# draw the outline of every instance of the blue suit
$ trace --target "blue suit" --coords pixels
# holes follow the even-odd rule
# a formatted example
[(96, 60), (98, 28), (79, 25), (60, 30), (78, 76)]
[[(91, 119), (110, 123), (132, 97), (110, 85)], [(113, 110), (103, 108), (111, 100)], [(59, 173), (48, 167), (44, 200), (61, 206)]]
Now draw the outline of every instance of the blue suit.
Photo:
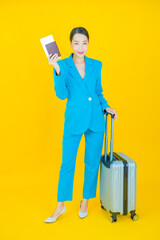
[(55, 70), (53, 67), (54, 79), (54, 88), (57, 97), (62, 100), (67, 99), (65, 114), (64, 130), (62, 146), (62, 161), (60, 169), (59, 176), (57, 199), (58, 202), (67, 201), (71, 201), (73, 196), (73, 186), (77, 152), (81, 138), (84, 132), (85, 138), (85, 155), (84, 160), (85, 166), (83, 192), (83, 198), (87, 199), (96, 197), (96, 193), (98, 173), (101, 156), (105, 128), (104, 109), (110, 107), (104, 98), (102, 93), (103, 91), (101, 84), (101, 74), (102, 62), (85, 56), (85, 77), (82, 79), (73, 60), (73, 53), (71, 53), (69, 57), (58, 61), (60, 68), (60, 75), (57, 75)]
[(101, 74), (102, 62), (85, 56), (85, 76), (83, 80), (80, 75), (72, 58), (73, 54), (72, 52), (69, 57), (58, 61), (60, 68), (61, 72), (60, 76), (57, 75), (55, 70), (53, 67), (54, 77), (54, 87), (57, 97), (62, 100), (67, 99), (65, 115), (64, 129), (67, 133), (78, 134), (82, 133), (88, 128), (93, 131), (102, 131), (105, 129), (104, 108), (110, 107), (107, 102), (104, 98), (102, 93), (103, 91), (101, 84)]

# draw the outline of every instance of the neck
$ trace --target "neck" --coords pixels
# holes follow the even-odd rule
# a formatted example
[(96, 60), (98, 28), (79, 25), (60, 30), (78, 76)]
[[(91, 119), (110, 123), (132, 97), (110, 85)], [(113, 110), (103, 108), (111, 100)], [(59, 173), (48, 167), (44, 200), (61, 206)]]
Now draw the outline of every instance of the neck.
[(74, 62), (80, 64), (85, 62), (84, 56), (83, 58), (79, 57), (73, 53), (73, 57), (72, 57)]

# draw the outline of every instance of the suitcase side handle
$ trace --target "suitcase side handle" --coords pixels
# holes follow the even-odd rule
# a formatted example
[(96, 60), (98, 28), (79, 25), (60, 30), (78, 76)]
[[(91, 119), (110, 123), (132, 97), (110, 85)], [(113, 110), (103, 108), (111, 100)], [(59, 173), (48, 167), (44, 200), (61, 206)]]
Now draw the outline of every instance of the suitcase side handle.
[(108, 139), (108, 114), (112, 115), (111, 116), (111, 131), (110, 146), (110, 163), (113, 159), (113, 121), (114, 121), (113, 119), (115, 114), (108, 113), (106, 110), (105, 116), (106, 114), (105, 129), (105, 150), (104, 148), (105, 161), (105, 163), (107, 159), (107, 155)]

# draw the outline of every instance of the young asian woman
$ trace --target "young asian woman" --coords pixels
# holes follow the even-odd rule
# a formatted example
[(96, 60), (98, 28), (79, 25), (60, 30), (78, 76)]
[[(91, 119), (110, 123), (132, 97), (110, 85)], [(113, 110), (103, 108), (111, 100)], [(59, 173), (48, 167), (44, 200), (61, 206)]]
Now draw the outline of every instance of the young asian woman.
[(55, 92), (57, 97), (62, 100), (67, 99), (65, 114), (62, 148), (62, 161), (59, 174), (59, 178), (57, 196), (57, 206), (53, 214), (44, 221), (47, 222), (55, 222), (59, 216), (65, 212), (66, 208), (63, 201), (72, 201), (73, 197), (73, 187), (76, 158), (79, 144), (84, 133), (85, 138), (85, 154), (84, 161), (85, 165), (84, 174), (83, 197), (80, 203), (79, 216), (81, 218), (88, 216), (88, 199), (96, 197), (97, 182), (99, 166), (101, 157), (105, 127), (105, 120), (104, 116), (106, 111), (110, 113), (114, 114), (114, 120), (117, 120), (117, 115), (116, 110), (111, 108), (102, 94), (103, 91), (101, 83), (101, 77), (102, 61), (87, 57), (85, 54), (88, 48), (89, 36), (87, 30), (81, 27), (73, 29), (70, 35), (70, 43), (73, 51), (68, 58), (65, 58), (58, 61), (58, 67), (56, 64), (57, 55), (48, 61), (53, 64), (54, 86)]

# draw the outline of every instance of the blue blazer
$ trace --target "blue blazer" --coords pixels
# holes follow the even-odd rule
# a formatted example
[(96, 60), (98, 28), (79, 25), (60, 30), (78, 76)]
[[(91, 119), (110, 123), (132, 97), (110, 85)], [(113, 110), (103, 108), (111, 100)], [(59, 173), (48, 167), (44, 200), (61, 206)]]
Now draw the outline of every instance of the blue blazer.
[(78, 134), (82, 133), (89, 128), (93, 131), (99, 132), (105, 130), (105, 119), (104, 117), (105, 113), (104, 109), (110, 107), (105, 99), (102, 94), (103, 90), (101, 84), (101, 74), (102, 62), (98, 60), (90, 58), (84, 55), (85, 61), (85, 75), (83, 80), (73, 60), (73, 53), (71, 53), (69, 57), (64, 59), (58, 60), (58, 63), (60, 67), (60, 75), (57, 75), (55, 68), (53, 68), (54, 82), (54, 88), (56, 95), (59, 99), (63, 100), (67, 98), (66, 108), (64, 116), (65, 119), (64, 124), (64, 129), (67, 133)]

